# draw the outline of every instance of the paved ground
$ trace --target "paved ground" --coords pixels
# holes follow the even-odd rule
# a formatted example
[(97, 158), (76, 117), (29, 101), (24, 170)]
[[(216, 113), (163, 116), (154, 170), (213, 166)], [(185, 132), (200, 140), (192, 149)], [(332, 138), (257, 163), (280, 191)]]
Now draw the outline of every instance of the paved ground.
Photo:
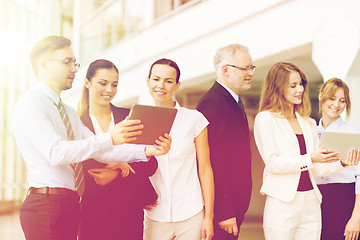
[(12, 214), (0, 215), (0, 239), (3, 240), (25, 240), (25, 239), (20, 226), (19, 213), (16, 213)]
[(244, 222), (241, 227), (241, 231), (239, 236), (239, 240), (265, 240), (262, 227), (262, 223), (256, 222)]
[[(15, 214), (0, 215), (0, 240), (25, 240), (24, 236), (21, 229), (19, 219), (19, 213), (13, 213)], [(242, 225), (239, 240), (264, 240), (262, 228), (260, 223), (247, 222)]]

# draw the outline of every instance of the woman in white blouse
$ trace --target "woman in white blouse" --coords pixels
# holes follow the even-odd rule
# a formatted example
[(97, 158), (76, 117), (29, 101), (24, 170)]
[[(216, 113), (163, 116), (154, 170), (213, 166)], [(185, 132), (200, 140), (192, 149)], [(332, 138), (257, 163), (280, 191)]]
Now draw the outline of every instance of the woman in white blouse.
[(263, 228), (266, 240), (316, 240), (320, 239), (321, 223), (321, 212), (320, 208), (321, 196), (314, 179), (314, 175), (322, 176), (343, 169), (338, 153), (327, 149), (318, 149), (318, 139), (315, 121), (309, 117), (310, 111), (310, 101), (308, 95), (308, 89), (307, 80), (303, 72), (297, 67), (290, 63), (277, 63), (271, 67), (267, 75), (261, 96), (259, 112), (255, 119), (254, 134), (257, 147), (265, 164), (261, 193), (267, 196), (264, 212)]
[(146, 210), (144, 228), (144, 240), (178, 239), (189, 240), (211, 239), (213, 235), (213, 212), (214, 190), (213, 175), (209, 155), (209, 151), (207, 133), (207, 128), (208, 122), (204, 116), (196, 110), (191, 110), (180, 106), (173, 98), (180, 85), (179, 79), (180, 75), (180, 71), (177, 65), (174, 61), (167, 59), (159, 59), (152, 64), (147, 80), (147, 85), (154, 100), (156, 106), (169, 107), (175, 107), (178, 111), (173, 124), (170, 134), (172, 141), (171, 149), (169, 153), (158, 158), (158, 169), (150, 179), (158, 195), (158, 205), (151, 210)]
[[(316, 178), (316, 181), (323, 197), (323, 201), (321, 205), (322, 215), (322, 225), (321, 240), (354, 240), (358, 239), (360, 228), (360, 187), (359, 166), (351, 166), (342, 171), (333, 174), (329, 176)], [(360, 129), (347, 124), (343, 121), (340, 115), (345, 109), (348, 116), (350, 114), (351, 104), (349, 93), (349, 89), (346, 83), (336, 77), (325, 82), (320, 89), (319, 98), (319, 108), (322, 114), (318, 127), (320, 139), (324, 130), (331, 130), (349, 132), (359, 132)], [(358, 159), (360, 155), (359, 149), (352, 149), (348, 152)]]

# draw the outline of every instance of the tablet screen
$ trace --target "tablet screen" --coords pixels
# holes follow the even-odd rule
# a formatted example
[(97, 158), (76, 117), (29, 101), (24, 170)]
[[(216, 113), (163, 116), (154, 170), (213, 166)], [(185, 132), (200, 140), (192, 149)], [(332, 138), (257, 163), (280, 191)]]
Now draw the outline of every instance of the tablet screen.
[(129, 119), (139, 119), (144, 126), (142, 130), (142, 135), (138, 136), (136, 141), (130, 143), (138, 144), (142, 144), (151, 145), (156, 144), (155, 140), (167, 133), (169, 134), (178, 109), (173, 108), (165, 107), (150, 106), (137, 104), (132, 107), (129, 117)]
[(346, 158), (347, 154), (350, 149), (354, 147), (360, 149), (360, 133), (356, 132), (346, 132), (332, 131), (324, 130), (322, 136), (320, 146), (320, 147), (325, 148), (340, 152), (339, 153), (342, 158)]

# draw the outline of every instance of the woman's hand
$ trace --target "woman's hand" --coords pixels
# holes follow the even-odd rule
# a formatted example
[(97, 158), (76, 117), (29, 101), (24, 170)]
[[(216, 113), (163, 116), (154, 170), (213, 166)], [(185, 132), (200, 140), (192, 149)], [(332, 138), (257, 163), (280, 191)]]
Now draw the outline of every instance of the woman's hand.
[(144, 207), (144, 209), (148, 210), (149, 211), (153, 210), (158, 204), (158, 203), (157, 199), (156, 201)]
[(201, 230), (201, 240), (211, 240), (214, 234), (213, 227), (213, 223), (212, 219), (208, 218), (205, 217), (202, 223)]
[(360, 219), (355, 217), (351, 217), (346, 225), (344, 233), (345, 239), (346, 240), (357, 240), (359, 236), (360, 228)]
[(116, 124), (109, 132), (112, 139), (114, 145), (119, 145), (125, 143), (130, 143), (136, 140), (138, 136), (142, 134), (142, 130), (144, 127), (144, 125), (140, 124), (142, 122), (139, 120), (129, 120), (128, 117), (126, 119)]
[(228, 233), (233, 235), (236, 236), (238, 235), (238, 231), (237, 222), (235, 217), (219, 222), (218, 223), (221, 229), (222, 229)]
[(151, 145), (147, 145), (145, 148), (145, 153), (147, 157), (162, 155), (166, 154), (169, 152), (171, 145), (172, 138), (167, 134), (163, 135), (165, 136), (160, 136), (159, 139), (155, 140), (155, 143), (157, 144)]
[(339, 153), (335, 151), (333, 151), (329, 149), (321, 148), (322, 149), (317, 149), (315, 150), (310, 154), (312, 162), (315, 163), (329, 163), (339, 161), (340, 159)]
[(88, 170), (88, 173), (93, 177), (95, 182), (99, 185), (101, 185), (103, 186), (109, 183), (115, 179), (118, 175), (119, 172), (116, 170), (104, 168), (98, 168), (96, 169), (92, 169)]
[(111, 169), (121, 169), (121, 174), (123, 178), (128, 176), (130, 172), (130, 171), (135, 174), (136, 173), (132, 167), (127, 163), (111, 163), (106, 166), (106, 168)]
[(342, 160), (344, 159), (341, 160), (343, 165), (351, 166), (356, 165), (358, 165), (360, 157), (360, 150), (355, 148), (351, 148), (353, 149), (350, 149), (347, 155), (346, 159)]

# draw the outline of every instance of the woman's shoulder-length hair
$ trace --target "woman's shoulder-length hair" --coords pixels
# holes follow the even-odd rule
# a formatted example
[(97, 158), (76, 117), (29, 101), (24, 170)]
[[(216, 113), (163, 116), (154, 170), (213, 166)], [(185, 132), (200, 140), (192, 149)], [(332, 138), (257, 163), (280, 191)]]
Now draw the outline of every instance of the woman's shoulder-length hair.
[(273, 65), (270, 69), (267, 75), (263, 86), (260, 100), (259, 111), (267, 110), (271, 112), (279, 113), (289, 119), (293, 114), (291, 106), (286, 100), (284, 96), (286, 90), (289, 86), (289, 78), (291, 73), (295, 72), (299, 73), (304, 89), (303, 97), (301, 104), (294, 105), (294, 110), (299, 113), (303, 117), (309, 117), (311, 112), (311, 105), (309, 97), (308, 83), (307, 79), (305, 75), (298, 67), (291, 63), (280, 62)]

